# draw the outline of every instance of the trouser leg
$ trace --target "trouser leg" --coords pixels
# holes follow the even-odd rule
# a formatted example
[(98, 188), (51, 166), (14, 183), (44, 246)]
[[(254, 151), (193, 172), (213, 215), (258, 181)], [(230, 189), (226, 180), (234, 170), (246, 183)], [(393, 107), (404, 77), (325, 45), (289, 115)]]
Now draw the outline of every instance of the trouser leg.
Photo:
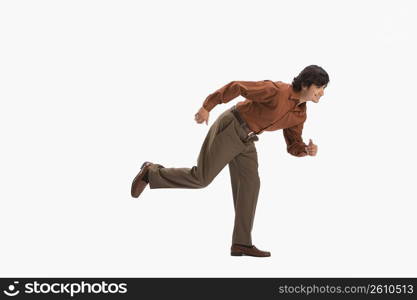
[(215, 177), (234, 157), (245, 149), (246, 145), (240, 138), (241, 130), (237, 121), (230, 110), (225, 110), (216, 120), (211, 126), (203, 143), (197, 161), (197, 165), (190, 168), (166, 168), (160, 164), (156, 164), (150, 167), (148, 175), (149, 181), (149, 185), (151, 189), (162, 188), (201, 188), (207, 186)]
[(258, 173), (258, 162), (256, 149), (254, 143), (251, 143), (246, 149), (246, 150), (235, 157), (229, 163), (229, 168), (231, 180), (235, 214), (235, 219), (232, 239), (232, 243), (248, 245), (252, 245), (251, 231), (252, 231), (256, 208), (260, 185), (260, 179)]

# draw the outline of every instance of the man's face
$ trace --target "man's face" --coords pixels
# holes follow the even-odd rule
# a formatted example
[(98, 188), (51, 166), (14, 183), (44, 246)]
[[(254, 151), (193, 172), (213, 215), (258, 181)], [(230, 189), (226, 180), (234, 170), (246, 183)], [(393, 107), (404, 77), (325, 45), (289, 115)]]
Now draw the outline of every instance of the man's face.
[(320, 98), (324, 95), (324, 89), (325, 89), (327, 85), (322, 86), (320, 87), (314, 84), (312, 84), (309, 88), (303, 87), (304, 92), (305, 90), (307, 101), (312, 101), (316, 103), (318, 103)]

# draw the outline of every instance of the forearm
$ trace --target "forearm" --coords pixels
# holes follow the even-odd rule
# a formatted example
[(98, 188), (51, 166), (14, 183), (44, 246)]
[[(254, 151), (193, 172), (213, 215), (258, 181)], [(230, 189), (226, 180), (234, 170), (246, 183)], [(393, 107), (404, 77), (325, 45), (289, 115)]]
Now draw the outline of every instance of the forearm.
[(240, 95), (241, 95), (240, 89), (238, 84), (237, 81), (233, 81), (219, 89), (214, 92), (207, 97), (203, 103), (202, 107), (208, 111), (211, 111), (215, 106), (222, 103), (226, 103), (230, 101)]
[(209, 111), (214, 108), (217, 104), (226, 103), (239, 96), (242, 96), (255, 102), (266, 102), (271, 100), (273, 96), (275, 96), (277, 92), (276, 88), (270, 80), (264, 80), (262, 81), (233, 81), (224, 86), (208, 96), (205, 100), (203, 104), (204, 108)]

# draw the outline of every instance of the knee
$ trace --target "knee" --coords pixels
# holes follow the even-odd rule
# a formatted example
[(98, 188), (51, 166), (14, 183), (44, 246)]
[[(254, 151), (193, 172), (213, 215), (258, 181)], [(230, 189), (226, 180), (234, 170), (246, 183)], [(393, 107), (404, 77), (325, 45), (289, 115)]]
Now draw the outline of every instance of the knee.
[(200, 177), (199, 182), (200, 188), (204, 188), (208, 186), (212, 182), (214, 178)]
[(206, 187), (212, 182), (213, 178), (212, 178), (206, 174), (205, 174), (200, 170), (196, 168), (198, 167), (193, 167), (192, 170), (192, 174), (193, 174), (198, 186), (198, 188), (204, 188)]
[(208, 186), (211, 182), (211, 180), (200, 180), (200, 188), (204, 188)]

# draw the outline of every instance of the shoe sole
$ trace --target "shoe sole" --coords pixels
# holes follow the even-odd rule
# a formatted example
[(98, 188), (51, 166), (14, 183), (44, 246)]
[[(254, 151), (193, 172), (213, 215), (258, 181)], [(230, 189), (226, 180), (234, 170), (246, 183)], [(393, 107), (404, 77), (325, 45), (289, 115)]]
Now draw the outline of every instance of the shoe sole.
[(231, 256), (244, 256), (259, 257), (270, 257), (270, 255), (268, 256), (260, 256), (250, 255), (239, 252), (231, 252)]
[[(133, 188), (134, 184), (136, 181), (136, 179), (138, 176), (142, 171), (146, 164), (151, 163), (147, 161), (145, 161), (141, 166), (137, 176), (134, 179), (132, 183), (131, 192), (131, 196), (134, 198), (138, 198), (142, 192), (143, 190), (138, 193), (140, 194), (137, 194), (137, 195), (133, 193)], [(140, 179), (139, 179), (137, 180), (142, 180)]]

